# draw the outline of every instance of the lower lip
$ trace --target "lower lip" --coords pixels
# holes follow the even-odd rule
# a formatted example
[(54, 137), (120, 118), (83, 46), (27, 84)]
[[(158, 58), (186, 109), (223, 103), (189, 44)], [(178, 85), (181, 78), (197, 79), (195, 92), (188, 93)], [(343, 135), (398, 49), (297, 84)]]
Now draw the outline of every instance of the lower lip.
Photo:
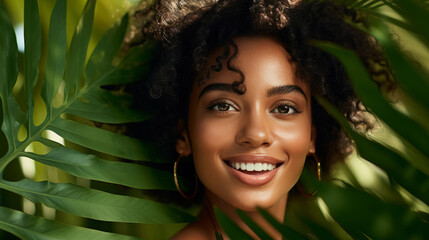
[(243, 183), (247, 185), (258, 186), (260, 186), (268, 183), (274, 177), (278, 170), (281, 166), (277, 167), (273, 170), (270, 171), (252, 172), (252, 174), (248, 174), (240, 171), (233, 168), (227, 164), (228, 167), (234, 176)]

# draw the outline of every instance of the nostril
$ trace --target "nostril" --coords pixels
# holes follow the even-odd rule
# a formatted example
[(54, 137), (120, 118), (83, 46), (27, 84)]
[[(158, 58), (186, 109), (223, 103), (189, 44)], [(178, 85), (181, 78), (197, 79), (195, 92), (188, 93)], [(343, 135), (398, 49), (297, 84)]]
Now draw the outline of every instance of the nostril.
[(241, 130), (243, 131), (239, 131), (236, 136), (236, 143), (240, 144), (241, 145), (245, 145), (250, 146), (254, 148), (261, 147), (266, 147), (271, 145), (272, 141), (272, 136), (267, 129), (262, 130), (260, 127), (255, 126), (253, 127), (246, 127)]

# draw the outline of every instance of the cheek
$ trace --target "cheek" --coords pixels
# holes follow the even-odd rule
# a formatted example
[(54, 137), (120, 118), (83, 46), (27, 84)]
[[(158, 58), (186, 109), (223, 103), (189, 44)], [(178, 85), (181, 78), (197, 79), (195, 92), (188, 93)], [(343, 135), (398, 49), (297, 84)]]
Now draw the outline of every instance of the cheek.
[(310, 117), (308, 114), (292, 122), (287, 122), (283, 124), (278, 124), (276, 129), (274, 130), (275, 136), (281, 147), (288, 155), (307, 155), (308, 150), (311, 145), (311, 122)]
[(278, 140), (279, 147), (287, 154), (288, 162), (284, 169), (282, 169), (281, 179), (278, 180), (288, 184), (283, 185), (287, 187), (288, 192), (298, 180), (301, 174), (305, 161), (307, 155), (311, 145), (311, 121), (306, 120), (310, 118), (306, 118), (301, 121), (290, 126), (281, 128), (276, 131), (276, 137)]
[[(194, 116), (195, 121), (190, 123), (190, 136), (194, 161), (197, 173), (200, 177), (201, 181), (205, 182), (205, 180), (214, 179), (219, 175), (214, 176), (215, 171), (227, 170), (221, 165), (225, 164), (220, 159), (220, 152), (233, 144), (234, 139), (233, 128), (230, 124), (226, 124), (218, 119), (215, 120), (201, 116)], [(223, 174), (218, 172), (216, 174)]]
[[(193, 151), (194, 153), (205, 152), (216, 152), (225, 142), (229, 142), (232, 136), (233, 130), (230, 125), (226, 124), (222, 121), (196, 116), (196, 121), (190, 125), (190, 135), (192, 143)], [(229, 136), (228, 133), (232, 133)]]

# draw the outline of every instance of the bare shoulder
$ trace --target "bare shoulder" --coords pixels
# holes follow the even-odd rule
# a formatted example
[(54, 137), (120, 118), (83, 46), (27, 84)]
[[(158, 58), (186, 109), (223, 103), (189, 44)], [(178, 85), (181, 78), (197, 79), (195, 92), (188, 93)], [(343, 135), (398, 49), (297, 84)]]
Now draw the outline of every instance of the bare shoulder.
[(196, 240), (202, 240), (211, 239), (210, 234), (207, 230), (202, 224), (198, 222), (193, 222), (195, 223), (191, 223), (184, 228), (171, 238), (171, 240), (187, 240), (191, 239)]

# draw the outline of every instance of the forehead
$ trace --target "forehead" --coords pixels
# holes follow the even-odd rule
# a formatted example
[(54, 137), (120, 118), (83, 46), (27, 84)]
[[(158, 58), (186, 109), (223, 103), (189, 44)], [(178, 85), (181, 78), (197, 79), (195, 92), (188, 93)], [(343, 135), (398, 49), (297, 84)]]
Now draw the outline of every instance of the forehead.
[[(218, 48), (209, 54), (206, 67), (199, 75), (198, 79), (200, 79), (198, 86), (202, 88), (209, 83), (217, 82), (228, 83), (232, 83), (240, 80), (240, 75), (234, 69), (238, 70), (244, 75), (245, 79), (244, 84), (247, 86), (252, 83), (268, 83), (273, 86), (287, 85), (298, 85), (305, 89), (307, 88), (306, 84), (299, 80), (296, 76), (295, 64), (292, 61), (290, 56), (280, 41), (272, 37), (266, 36), (249, 36), (245, 37), (239, 37), (232, 40), (237, 45), (237, 50), (232, 46), (229, 47), (229, 56), (223, 57), (225, 51), (225, 47)], [(230, 60), (230, 67), (228, 67), (228, 60)], [(215, 70), (220, 68), (220, 72)]]

